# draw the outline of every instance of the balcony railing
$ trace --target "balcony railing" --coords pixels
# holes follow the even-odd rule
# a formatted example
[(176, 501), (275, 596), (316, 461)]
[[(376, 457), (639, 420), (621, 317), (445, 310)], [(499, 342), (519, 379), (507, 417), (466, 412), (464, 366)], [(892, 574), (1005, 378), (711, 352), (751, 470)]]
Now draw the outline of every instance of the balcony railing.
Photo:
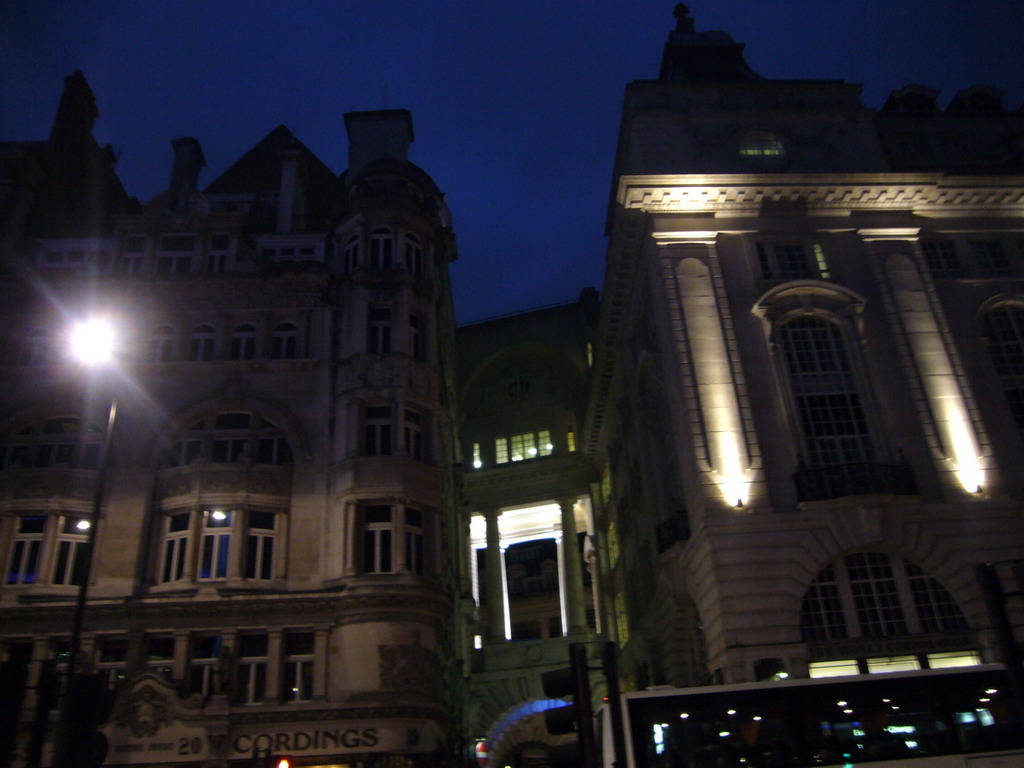
[(910, 464), (905, 461), (897, 464), (855, 463), (816, 468), (799, 467), (794, 475), (798, 501), (816, 501), (863, 494), (917, 495), (918, 489)]

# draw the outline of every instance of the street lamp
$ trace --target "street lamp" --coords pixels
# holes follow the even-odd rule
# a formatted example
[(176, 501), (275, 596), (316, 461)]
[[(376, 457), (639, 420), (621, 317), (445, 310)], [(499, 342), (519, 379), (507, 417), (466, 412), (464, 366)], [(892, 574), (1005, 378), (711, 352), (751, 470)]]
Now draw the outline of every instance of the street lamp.
[[(95, 730), (101, 719), (100, 714), (103, 682), (98, 675), (81, 674), (81, 635), (88, 595), (89, 581), (110, 457), (110, 450), (117, 411), (116, 394), (112, 394), (102, 446), (98, 459), (96, 481), (90, 513), (85, 526), (80, 523), (78, 528), (87, 530), (87, 541), (82, 566), (84, 577), (79, 585), (73, 617), (66, 681), (63, 691), (53, 768), (73, 768), (77, 766), (99, 766), (103, 761), (106, 750), (105, 739)], [(113, 327), (107, 320), (93, 319), (76, 324), (70, 332), (70, 350), (72, 357), (93, 373), (110, 364), (114, 360), (115, 335)]]
[[(74, 673), (79, 665), (81, 633), (88, 593), (88, 586), (109, 461), (110, 448), (117, 410), (117, 398), (112, 395), (102, 447), (98, 459), (98, 470), (90, 515), (87, 521), (88, 538), (82, 571), (85, 575), (79, 588), (74, 615), (69, 653), (68, 675)], [(112, 323), (103, 319), (95, 318), (77, 323), (71, 330), (70, 349), (73, 358), (87, 368), (95, 371), (110, 364), (114, 358), (115, 335)]]

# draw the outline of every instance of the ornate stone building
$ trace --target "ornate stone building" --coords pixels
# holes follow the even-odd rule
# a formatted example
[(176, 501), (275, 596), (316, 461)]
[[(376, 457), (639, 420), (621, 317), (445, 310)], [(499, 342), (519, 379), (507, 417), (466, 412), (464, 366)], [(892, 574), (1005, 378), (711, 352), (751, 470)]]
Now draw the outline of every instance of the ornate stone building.
[[(101, 672), (120, 690), (114, 715), (104, 728), (109, 743), (107, 765), (235, 765), (259, 752), (289, 753), (307, 763), (400, 767), (432, 764), (454, 748), (462, 666), (459, 635), (452, 627), (453, 535), (459, 479), (454, 476), (453, 327), (447, 268), (456, 255), (448, 210), (432, 179), (406, 158), (413, 137), (410, 113), (402, 110), (349, 113), (349, 169), (337, 177), (284, 127), (276, 128), (201, 193), (196, 183), (205, 158), (195, 138), (176, 139), (168, 190), (142, 207), (126, 196), (115, 178), (111, 156), (91, 139), (96, 103), (81, 73), (70, 76), (49, 142), (4, 145), (5, 200), (0, 385), (0, 547), (4, 578), (0, 590), (3, 660), (29, 667), (19, 729), (11, 735), (15, 766), (51, 764), (45, 685), (68, 668), (74, 606), (81, 583), (89, 584), (78, 669)], [(107, 373), (85, 371), (63, 354), (69, 322), (98, 313), (115, 323), (121, 345), (116, 366)], [(90, 512), (97, 490), (108, 404), (119, 403), (91, 566), (87, 569)]]
[(994, 659), (993, 642), (971, 566), (1020, 558), (1024, 537), (1019, 467), (1024, 457), (1021, 375), (1024, 362), (1024, 114), (1005, 111), (998, 90), (980, 86), (961, 91), (941, 110), (934, 91), (917, 85), (895, 91), (879, 112), (862, 105), (859, 86), (840, 81), (762, 79), (745, 62), (740, 45), (723, 32), (697, 32), (685, 6), (679, 6), (658, 79), (633, 82), (626, 91), (608, 225), (610, 240), (584, 449), (603, 464), (606, 516), (598, 533), (607, 537), (613, 630), (624, 647), (621, 668), (634, 686), (751, 680), (968, 664)]

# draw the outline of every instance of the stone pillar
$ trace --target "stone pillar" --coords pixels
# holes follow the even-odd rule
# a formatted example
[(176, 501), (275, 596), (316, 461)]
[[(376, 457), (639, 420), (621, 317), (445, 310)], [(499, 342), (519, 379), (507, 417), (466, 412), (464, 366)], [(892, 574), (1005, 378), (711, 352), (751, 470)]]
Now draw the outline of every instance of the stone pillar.
[(486, 577), (485, 590), (487, 615), (487, 640), (492, 641), (503, 641), (508, 638), (507, 613), (507, 594), (505, 589), (504, 564), (504, 552), (501, 546), (499, 523), (500, 510), (485, 510), (483, 514), (486, 521)]
[(578, 545), (574, 510), (576, 498), (558, 500), (561, 511), (561, 547), (559, 565), (560, 585), (565, 613), (564, 621), (566, 633), (570, 635), (587, 632), (581, 561)]

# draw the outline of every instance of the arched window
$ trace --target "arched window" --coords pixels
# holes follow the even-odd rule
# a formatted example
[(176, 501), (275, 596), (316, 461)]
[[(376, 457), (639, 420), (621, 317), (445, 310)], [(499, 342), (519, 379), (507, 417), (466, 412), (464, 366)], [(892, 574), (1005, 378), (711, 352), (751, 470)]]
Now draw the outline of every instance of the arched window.
[(164, 325), (157, 328), (149, 337), (146, 358), (148, 362), (169, 362), (175, 360), (175, 333), (172, 327)]
[(968, 628), (962, 613), (949, 593), (938, 581), (915, 564), (880, 552), (858, 552), (848, 554), (832, 563), (820, 573), (805, 594), (801, 610), (801, 630), (804, 641), (830, 641), (861, 637), (883, 637), (919, 633), (960, 633)]
[(214, 327), (206, 323), (195, 328), (190, 338), (189, 357), (190, 361), (208, 361), (214, 359), (214, 349), (216, 334)]
[(103, 434), (101, 428), (93, 423), (82, 424), (79, 418), (72, 416), (49, 417), (33, 423), (6, 437), (0, 444), (0, 469), (34, 467), (96, 469)]
[(173, 443), (168, 459), (168, 466), (183, 466), (201, 458), (220, 463), (230, 463), (251, 460), (258, 464), (286, 465), (292, 463), (292, 452), (284, 431), (267, 419), (248, 411), (229, 411), (211, 415), (196, 422)]
[(781, 328), (779, 335), (785, 359), (793, 401), (803, 433), (803, 445), (807, 462), (813, 467), (826, 467), (874, 461), (874, 454), (861, 399), (839, 327), (818, 317), (804, 316), (787, 321)]
[(370, 269), (375, 270), (389, 270), (393, 268), (394, 236), (390, 229), (378, 228), (373, 231), (370, 238)]
[(271, 340), (271, 359), (295, 359), (298, 355), (298, 330), (296, 324), (289, 322), (277, 324), (274, 329)]
[(992, 309), (985, 314), (983, 321), (983, 330), (988, 342), (988, 349), (1001, 384), (1016, 426), (1020, 434), (1024, 437), (1024, 308), (1015, 305), (1003, 304)]
[(256, 328), (250, 324), (244, 324), (235, 328), (232, 334), (230, 344), (230, 358), (233, 360), (252, 360), (255, 356), (257, 332)]
[(423, 269), (423, 247), (418, 237), (412, 233), (405, 236), (405, 259), (406, 269), (412, 274), (416, 276), (422, 275)]

